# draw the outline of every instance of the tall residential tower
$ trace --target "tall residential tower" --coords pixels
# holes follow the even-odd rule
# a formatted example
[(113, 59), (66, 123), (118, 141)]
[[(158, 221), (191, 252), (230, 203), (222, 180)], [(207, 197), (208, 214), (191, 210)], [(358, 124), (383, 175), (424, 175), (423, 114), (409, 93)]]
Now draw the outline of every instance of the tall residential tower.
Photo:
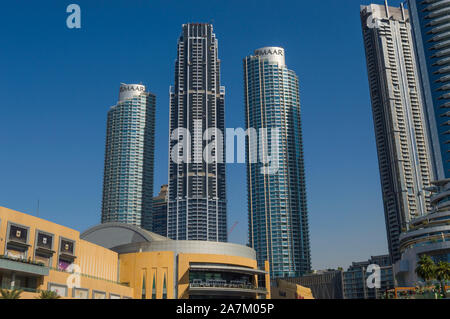
[(361, 6), (361, 17), (372, 105), (376, 141), (389, 250), (392, 263), (400, 259), (399, 242), (400, 233), (408, 228), (411, 220), (428, 213), (430, 209), (430, 193), (425, 189), (430, 186), (431, 172), (427, 134), (422, 104), (422, 99), (411, 35), (411, 29), (408, 13), (403, 7), (397, 8), (373, 4), (366, 6)]
[[(220, 84), (220, 61), (218, 57), (218, 41), (213, 31), (213, 26), (209, 24), (190, 23), (183, 25), (181, 35), (178, 41), (178, 51), (175, 67), (175, 81), (170, 93), (169, 163), (168, 220), (168, 237), (172, 239), (185, 240), (227, 241), (227, 228), (224, 150), (219, 144), (215, 151), (210, 148), (212, 141), (220, 141), (220, 135), (225, 131), (224, 107), (225, 89)], [(206, 161), (203, 157), (204, 151), (213, 155), (214, 161)], [(186, 147), (180, 147), (184, 143)]]
[(109, 110), (107, 120), (107, 128), (104, 175), (102, 211), (102, 223), (113, 222), (120, 222), (140, 226), (150, 231), (152, 230), (152, 221), (151, 217), (152, 211), (153, 185), (155, 112), (156, 101), (155, 95), (147, 92), (145, 86), (140, 84), (120, 84), (119, 102)]
[(416, 53), (426, 121), (430, 143), (430, 150), (433, 175), (433, 186), (429, 189), (432, 193), (431, 200), (432, 210), (428, 215), (412, 220), (410, 230), (400, 235), (400, 248), (403, 258), (394, 265), (397, 280), (400, 285), (410, 285), (415, 284), (420, 280), (414, 270), (421, 255), (429, 255), (436, 263), (442, 261), (446, 262), (450, 261), (450, 151), (450, 0), (407, 0), (410, 11), (414, 46)]
[[(271, 278), (294, 277), (301, 276), (311, 269), (310, 247), (305, 180), (299, 92), (299, 80), (294, 71), (288, 69), (285, 64), (284, 49), (277, 47), (264, 47), (244, 59), (245, 101), (246, 127), (248, 131), (254, 129), (259, 137), (258, 146), (251, 141), (251, 134), (247, 135), (247, 173), (249, 224), (249, 245), (256, 250), (259, 265), (263, 265), (265, 260), (269, 260)], [(267, 165), (261, 159), (268, 155), (273, 159), (278, 158), (272, 171), (267, 171)], [(256, 153), (263, 154), (255, 161)]]

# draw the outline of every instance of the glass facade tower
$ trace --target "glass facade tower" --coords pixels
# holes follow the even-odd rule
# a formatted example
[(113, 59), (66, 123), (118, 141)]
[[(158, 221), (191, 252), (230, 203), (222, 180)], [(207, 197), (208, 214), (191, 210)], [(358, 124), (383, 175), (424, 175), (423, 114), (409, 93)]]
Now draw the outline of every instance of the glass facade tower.
[[(301, 276), (311, 269), (310, 247), (305, 180), (298, 77), (294, 71), (288, 69), (285, 64), (284, 49), (276, 47), (266, 47), (255, 51), (254, 55), (248, 56), (244, 60), (246, 123), (247, 133), (255, 128), (260, 142), (254, 144), (251, 139), (251, 133), (247, 135), (246, 149), (249, 222), (249, 245), (256, 250), (258, 263), (261, 268), (268, 259), (272, 278), (295, 277)], [(270, 157), (278, 154), (277, 169), (268, 172), (263, 153), (269, 153), (275, 144), (277, 148), (271, 152)], [(259, 160), (254, 160), (256, 152), (263, 155)], [(263, 129), (267, 129), (267, 133), (261, 134)]]
[(408, 0), (408, 6), (410, 11), (414, 42), (417, 56), (426, 114), (427, 121), (431, 143), (430, 144), (435, 180), (442, 180), (450, 178), (450, 63), (450, 1), (444, 0)]
[(430, 154), (421, 92), (412, 42), (411, 29), (408, 13), (403, 7), (397, 8), (381, 5), (361, 6), (361, 18), (369, 81), (378, 158), (389, 250), (391, 258), (393, 263), (400, 259), (399, 239), (401, 232), (407, 230), (411, 221), (415, 218), (426, 214), (431, 210), (430, 201), (431, 193), (426, 189), (431, 186), (432, 174), (430, 162)]
[[(220, 61), (218, 57), (218, 41), (211, 24), (190, 23), (183, 25), (181, 35), (178, 41), (178, 52), (175, 67), (175, 81), (170, 93), (169, 154), (168, 225), (168, 238), (182, 240), (197, 240), (227, 242), (227, 229), (224, 149), (219, 146), (211, 152), (213, 161), (206, 161), (203, 156), (203, 152), (208, 150), (212, 141), (219, 141), (219, 135), (224, 132), (225, 126), (224, 109), (225, 89), (220, 84)], [(186, 147), (178, 147), (182, 142), (186, 143)]]
[(146, 91), (145, 86), (138, 84), (120, 84), (119, 102), (109, 110), (107, 118), (107, 127), (102, 207), (102, 223), (113, 222), (120, 222), (139, 226), (150, 231), (152, 230), (153, 173), (154, 161), (154, 139), (156, 96)]
[(153, 198), (153, 206), (152, 217), (153, 227), (152, 232), (162, 236), (167, 237), (167, 199), (168, 185), (162, 185), (160, 190), (159, 195)]

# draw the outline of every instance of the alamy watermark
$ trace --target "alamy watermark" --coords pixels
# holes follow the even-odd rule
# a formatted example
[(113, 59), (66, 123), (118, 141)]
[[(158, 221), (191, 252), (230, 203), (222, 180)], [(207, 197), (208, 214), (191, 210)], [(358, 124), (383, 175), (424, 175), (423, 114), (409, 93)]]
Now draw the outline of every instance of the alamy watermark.
[(79, 5), (77, 4), (69, 4), (66, 9), (66, 13), (70, 13), (71, 14), (67, 17), (66, 22), (67, 28), (72, 29), (77, 28), (75, 29), (80, 29), (81, 27), (81, 9)]
[(381, 269), (379, 265), (375, 264), (372, 264), (368, 266), (366, 270), (368, 274), (370, 273), (366, 280), (366, 284), (369, 289), (377, 289), (381, 288)]
[(369, 15), (367, 19), (366, 24), (369, 29), (378, 29), (382, 25), (382, 21), (379, 19), (372, 16), (374, 15)]
[(69, 289), (77, 288), (81, 288), (81, 268), (79, 265), (71, 263), (64, 271), (68, 272), (72, 274), (67, 277), (66, 284)]
[[(171, 161), (178, 164), (189, 163), (200, 164), (204, 162), (208, 164), (225, 163), (246, 163), (246, 153), (245, 142), (248, 141), (248, 160), (250, 164), (259, 163), (264, 164), (260, 169), (261, 174), (270, 175), (274, 175), (278, 173), (279, 167), (280, 145), (280, 127), (259, 129), (251, 128), (245, 130), (241, 128), (227, 128), (225, 137), (226, 143), (226, 154), (224, 154), (224, 134), (219, 128), (209, 128), (203, 130), (201, 120), (194, 120), (193, 132), (183, 127), (179, 128), (173, 130), (170, 137), (171, 141), (174, 142), (170, 150), (170, 157)], [(235, 155), (235, 141), (237, 141), (236, 149), (237, 151)]]

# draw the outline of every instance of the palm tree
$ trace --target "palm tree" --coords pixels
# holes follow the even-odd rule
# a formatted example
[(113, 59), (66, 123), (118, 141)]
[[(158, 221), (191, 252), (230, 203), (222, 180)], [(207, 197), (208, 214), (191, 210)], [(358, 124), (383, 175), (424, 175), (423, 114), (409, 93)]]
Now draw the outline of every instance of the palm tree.
[(60, 297), (56, 292), (52, 291), (40, 291), (39, 297), (36, 298), (39, 299), (59, 299)]
[(440, 282), (441, 288), (442, 293), (444, 298), (446, 298), (446, 290), (445, 286), (447, 281), (450, 280), (450, 264), (446, 262), (441, 261), (437, 264), (435, 272), (436, 279)]
[(426, 282), (427, 286), (431, 283), (429, 282), (432, 281), (435, 277), (436, 266), (434, 262), (430, 256), (426, 255), (422, 255), (415, 270), (416, 274)]
[(15, 289), (11, 290), (4, 289), (0, 289), (0, 299), (20, 299), (20, 295), (24, 291)]

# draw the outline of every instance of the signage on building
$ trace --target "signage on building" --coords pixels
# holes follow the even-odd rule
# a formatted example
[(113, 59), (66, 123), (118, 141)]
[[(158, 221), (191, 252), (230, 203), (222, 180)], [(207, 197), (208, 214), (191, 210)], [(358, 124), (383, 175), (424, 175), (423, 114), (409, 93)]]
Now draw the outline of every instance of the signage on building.
[(140, 85), (135, 85), (137, 86), (132, 85), (128, 85), (126, 86), (121, 86), (120, 88), (120, 92), (125, 92), (132, 91), (143, 92), (145, 91), (145, 87)]
[(283, 49), (275, 48), (271, 49), (260, 49), (255, 51), (255, 54), (259, 56), (270, 55), (275, 55), (284, 56), (284, 52)]

